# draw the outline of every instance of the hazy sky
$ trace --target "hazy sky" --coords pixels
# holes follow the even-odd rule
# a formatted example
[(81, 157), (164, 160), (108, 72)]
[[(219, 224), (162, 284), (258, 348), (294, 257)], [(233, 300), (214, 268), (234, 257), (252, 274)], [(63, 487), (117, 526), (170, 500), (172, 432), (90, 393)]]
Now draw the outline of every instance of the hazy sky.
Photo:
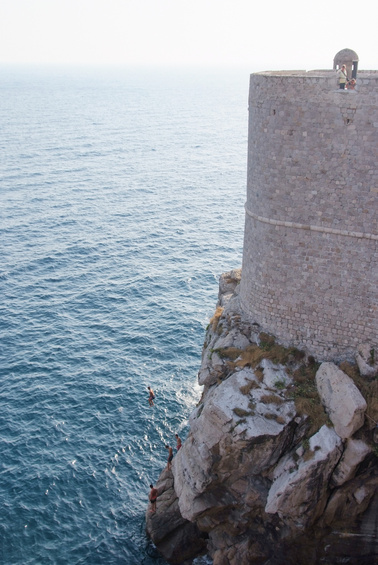
[(347, 47), (357, 51), (360, 61), (359, 67), (365, 69), (378, 69), (377, 12), (374, 0), (283, 0), (36, 0), (0, 0), (0, 63), (100, 64), (186, 66), (240, 66), (254, 71), (263, 70), (332, 68), (333, 57), (340, 50)]

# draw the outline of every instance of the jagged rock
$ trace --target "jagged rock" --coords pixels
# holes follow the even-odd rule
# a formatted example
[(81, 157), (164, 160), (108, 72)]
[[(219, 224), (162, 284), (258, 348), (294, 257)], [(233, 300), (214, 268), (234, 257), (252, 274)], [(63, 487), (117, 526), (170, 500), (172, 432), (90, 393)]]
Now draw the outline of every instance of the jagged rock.
[(220, 276), (219, 283), (219, 296), (227, 294), (233, 295), (235, 291), (236, 286), (240, 283), (241, 279), (241, 269), (237, 269), (224, 273)]
[(242, 335), (237, 339), (233, 339), (233, 335), (230, 334), (221, 339), (212, 341), (210, 345), (207, 349), (203, 357), (201, 367), (198, 374), (198, 381), (201, 386), (203, 385), (207, 388), (216, 383), (227, 371), (227, 364), (221, 356), (221, 350), (225, 348), (231, 347), (239, 349), (243, 349), (251, 343)]
[(378, 372), (378, 359), (376, 359), (376, 353), (372, 347), (368, 344), (361, 344), (358, 348), (355, 358), (361, 375), (365, 377), (370, 377), (376, 375)]
[(292, 380), (288, 375), (284, 366), (276, 365), (271, 361), (267, 359), (263, 359), (260, 364), (260, 367), (263, 368), (264, 372), (263, 380), (267, 387), (274, 388), (279, 384), (284, 387), (288, 386), (292, 381)]
[(237, 328), (235, 328), (231, 330), (230, 334), (232, 339), (231, 346), (238, 349), (243, 350), (251, 344), (250, 340), (244, 335), (237, 330)]
[(208, 362), (204, 362), (198, 374), (198, 381), (201, 386), (205, 386), (207, 388), (217, 383), (224, 375), (225, 370), (225, 366), (223, 361), (215, 351), (211, 352)]
[(231, 536), (227, 532), (214, 530), (209, 539), (209, 549), (215, 548), (212, 553), (213, 561), (213, 565), (248, 565), (262, 563), (269, 557), (269, 551), (264, 543), (257, 540), (253, 537), (245, 535), (239, 536)]
[(349, 480), (353, 478), (359, 465), (371, 451), (370, 447), (362, 440), (348, 439), (346, 448), (339, 463), (335, 469), (331, 479), (333, 485), (340, 486)]
[[(199, 384), (205, 386), (205, 389), (215, 384), (228, 372), (227, 361), (222, 357), (221, 352), (226, 349), (233, 348), (243, 351), (250, 345), (257, 342), (258, 328), (241, 318), (238, 296), (239, 283), (241, 270), (235, 270), (221, 276), (219, 297), (217, 308), (220, 312), (217, 318), (213, 318), (213, 323), (209, 323), (202, 355), (201, 366), (198, 373), (198, 380)], [(233, 289), (233, 293), (230, 293), (230, 289)]]
[(200, 370), (198, 374), (198, 383), (202, 386), (209, 387), (216, 383), (223, 373), (223, 370), (216, 371), (213, 369), (211, 369), (207, 366), (206, 366)]
[(273, 475), (274, 481), (268, 495), (265, 511), (270, 514), (277, 513), (285, 523), (297, 529), (303, 529), (311, 525), (321, 514), (326, 504), (329, 478), (342, 452), (342, 443), (340, 437), (330, 428), (323, 426), (310, 440), (309, 445), (311, 458), (301, 457), (296, 462), (292, 455), (285, 456), (278, 464)]
[[(191, 434), (175, 458), (173, 469), (181, 513), (186, 519), (193, 520), (208, 508), (226, 501), (213, 499), (215, 484), (225, 482), (232, 472), (235, 478), (244, 475), (257, 474), (277, 461), (292, 431), (290, 424), (295, 415), (294, 403), (270, 392), (265, 385), (259, 382), (252, 369), (246, 368), (233, 374), (229, 378), (210, 390), (204, 403), (197, 408), (190, 417)], [(211, 482), (214, 488), (204, 495)], [(227, 504), (233, 497), (229, 495)]]
[(172, 472), (165, 469), (161, 474), (156, 484), (158, 491), (157, 509), (155, 513), (151, 513), (148, 509), (146, 515), (146, 530), (153, 543), (159, 546), (159, 551), (165, 555), (165, 559), (174, 565), (182, 564), (185, 560), (193, 558), (204, 550), (205, 546), (205, 540), (203, 535), (198, 529), (196, 525), (184, 519), (180, 512), (178, 504), (178, 499), (173, 486), (173, 477)]
[[(322, 522), (326, 525), (334, 524), (334, 526), (347, 526), (356, 524), (356, 518), (366, 511), (372, 498), (378, 493), (378, 478), (376, 473), (371, 474), (369, 468), (364, 474), (347, 482), (332, 493), (322, 517)], [(372, 535), (376, 536), (377, 532), (377, 514), (373, 519), (370, 526)]]
[(220, 350), (231, 347), (234, 347), (242, 350), (246, 348), (250, 343), (249, 339), (234, 328), (225, 335), (220, 337), (212, 342), (212, 348), (216, 350)]
[(351, 378), (342, 371), (334, 364), (330, 362), (326, 362), (321, 365), (316, 374), (316, 382), (318, 391), (322, 402), (335, 428), (336, 433), (343, 439), (351, 437), (364, 423), (364, 416), (367, 406), (365, 400)]
[[(328, 518), (328, 524), (332, 528), (327, 536), (323, 538), (322, 542), (324, 549), (316, 563), (346, 563), (356, 565), (373, 565), (378, 563), (378, 501), (377, 476), (368, 478), (366, 474), (359, 479), (355, 479), (335, 491), (325, 511), (324, 518)], [(362, 480), (371, 493), (371, 497), (366, 499), (360, 506), (351, 493)], [(332, 514), (328, 511), (332, 505)]]
[(185, 523), (185, 522), (178, 509), (178, 502), (176, 494), (173, 487), (173, 476), (170, 471), (164, 470), (161, 474), (156, 484), (156, 487), (158, 491), (157, 512), (152, 513), (148, 510), (146, 514), (146, 519), (147, 529), (154, 543), (160, 543), (166, 536), (169, 533)]
[[(351, 565), (370, 565), (378, 561), (378, 504), (376, 459), (367, 446), (373, 438), (367, 426), (362, 427), (366, 403), (350, 378), (331, 363), (322, 365), (317, 374), (318, 391), (336, 429), (324, 426), (309, 440), (304, 440), (311, 426), (311, 412), (307, 414), (286, 397), (297, 398), (301, 391), (298, 369), (307, 370), (306, 360), (294, 356), (285, 367), (263, 359), (254, 371), (249, 365), (248, 355), (243, 355), (243, 363), (236, 365), (235, 356), (249, 344), (261, 344), (260, 327), (240, 313), (237, 278), (228, 274), (220, 280), (221, 290), (216, 312), (207, 330), (199, 379), (204, 388), (200, 402), (190, 417), (190, 432), (182, 447), (173, 460), (173, 475), (163, 471), (160, 481), (157, 515), (147, 517), (147, 529), (159, 550), (169, 562), (188, 565), (198, 548), (203, 549), (203, 536), (208, 536), (207, 550), (215, 565), (290, 565), (347, 562)], [(235, 348), (231, 356), (222, 354), (225, 348)], [(342, 460), (343, 443), (342, 438), (348, 438)], [(358, 430), (358, 439), (350, 436)]]

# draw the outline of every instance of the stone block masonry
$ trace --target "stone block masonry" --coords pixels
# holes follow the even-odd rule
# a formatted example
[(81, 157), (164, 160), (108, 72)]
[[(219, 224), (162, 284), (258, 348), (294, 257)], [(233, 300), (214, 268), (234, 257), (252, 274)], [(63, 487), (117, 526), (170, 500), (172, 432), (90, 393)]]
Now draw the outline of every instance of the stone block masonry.
[(246, 215), (240, 301), (244, 312), (267, 331), (277, 336), (283, 344), (304, 347), (320, 360), (336, 360), (354, 355), (359, 343), (366, 342), (378, 347), (378, 232), (377, 218), (378, 198), (378, 71), (359, 71), (356, 90), (342, 91), (337, 88), (335, 71), (260, 72), (251, 76), (249, 104), (249, 137)]

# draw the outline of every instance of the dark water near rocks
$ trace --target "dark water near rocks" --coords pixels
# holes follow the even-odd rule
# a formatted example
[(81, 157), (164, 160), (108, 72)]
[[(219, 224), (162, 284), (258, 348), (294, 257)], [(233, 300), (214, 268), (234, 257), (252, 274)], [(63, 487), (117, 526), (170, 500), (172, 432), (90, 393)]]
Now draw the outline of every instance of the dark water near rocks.
[[(155, 481), (166, 461), (165, 443), (173, 443), (175, 431), (185, 438), (188, 417), (201, 392), (196, 382), (205, 328), (216, 304), (219, 273), (240, 266), (243, 235), (246, 165), (248, 74), (235, 72), (17, 69), (0, 68), (0, 427), (1, 449), (0, 474), (0, 562), (4, 564), (162, 564), (144, 535), (144, 521), (149, 483)], [(151, 383), (157, 394), (155, 409), (148, 408), (146, 387)]]

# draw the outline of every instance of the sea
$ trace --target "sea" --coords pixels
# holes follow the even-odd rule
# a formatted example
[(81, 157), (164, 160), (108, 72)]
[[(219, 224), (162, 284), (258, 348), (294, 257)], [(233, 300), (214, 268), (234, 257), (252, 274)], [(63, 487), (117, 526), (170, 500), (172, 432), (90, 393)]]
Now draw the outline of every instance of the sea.
[[(175, 446), (175, 432), (184, 440), (188, 433), (188, 417), (202, 394), (197, 379), (206, 327), (216, 307), (219, 274), (241, 266), (246, 184), (249, 71), (238, 69), (181, 69), (46, 67), (2, 66), (0, 70), (0, 561), (4, 565), (161, 565), (165, 563), (145, 534), (145, 518), (150, 483), (155, 483), (168, 458), (165, 444)], [(147, 386), (152, 386), (156, 395), (154, 407), (149, 407)]]

